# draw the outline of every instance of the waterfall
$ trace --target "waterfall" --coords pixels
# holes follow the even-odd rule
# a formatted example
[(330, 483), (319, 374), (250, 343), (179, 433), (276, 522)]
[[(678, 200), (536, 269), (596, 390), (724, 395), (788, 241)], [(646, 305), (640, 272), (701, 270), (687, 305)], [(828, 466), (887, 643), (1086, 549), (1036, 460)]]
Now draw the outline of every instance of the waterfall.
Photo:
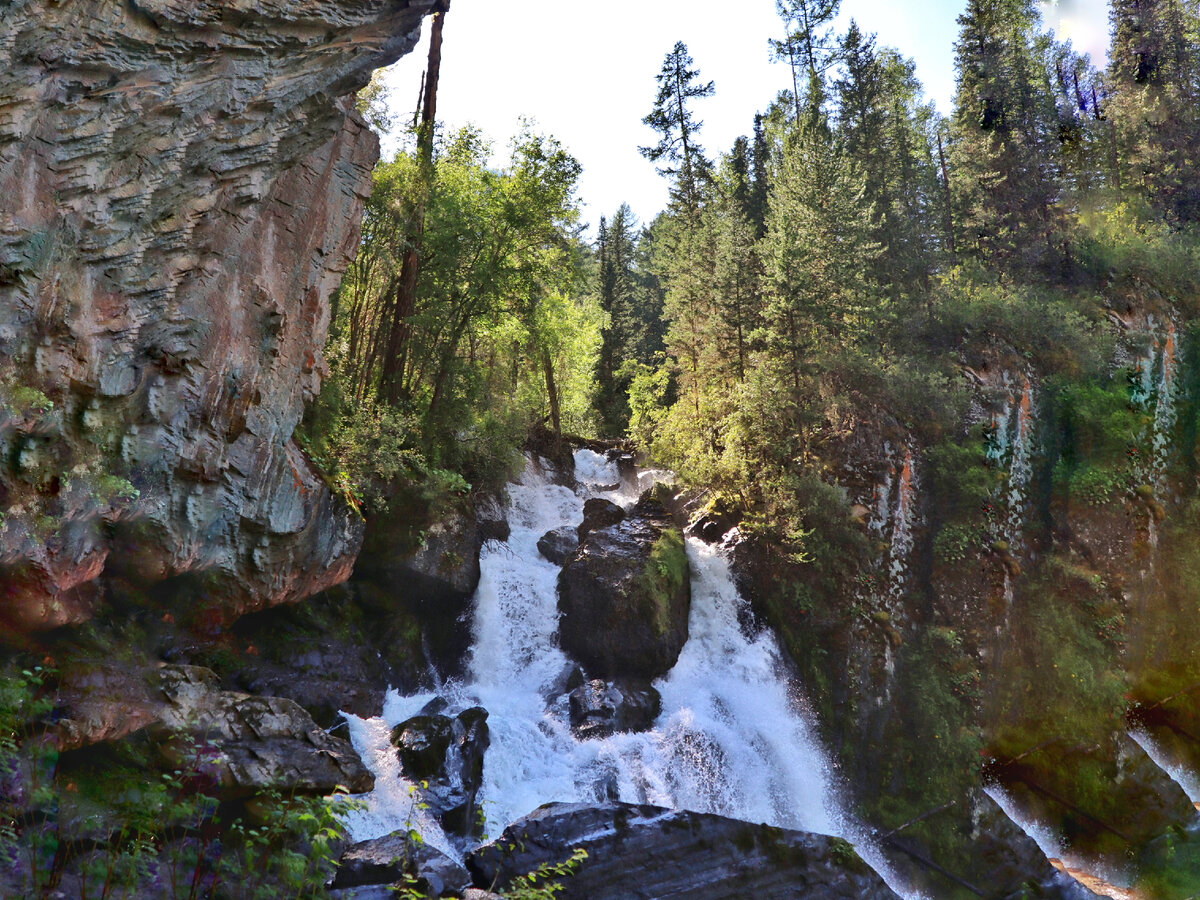
[(1136, 894), (1129, 888), (1130, 873), (1112, 870), (1096, 863), (1078, 858), (1066, 851), (1062, 836), (1024, 812), (1009, 793), (998, 784), (985, 787), (984, 792), (997, 804), (1009, 819), (1031, 838), (1054, 867), (1097, 895), (1117, 900), (1150, 900)]
[(1156, 766), (1170, 777), (1184, 792), (1195, 806), (1200, 810), (1200, 775), (1172, 757), (1154, 738), (1148, 731), (1139, 729), (1129, 732), (1130, 739), (1143, 749)]
[(890, 443), (884, 443), (884, 456), (892, 460), (881, 482), (876, 485), (868, 507), (864, 506), (868, 533), (872, 535), (878, 547), (876, 560), (886, 578), (882, 584), (872, 583), (863, 599), (882, 602), (893, 616), (901, 615), (903, 609), (902, 602), (907, 584), (917, 516), (917, 495), (918, 483), (915, 457), (910, 447), (905, 447), (903, 457), (894, 456), (894, 450)]
[[(757, 823), (843, 836), (856, 841), (854, 825), (838, 811), (832, 772), (806, 721), (804, 696), (790, 676), (771, 632), (748, 634), (738, 623), (746, 603), (737, 590), (727, 561), (719, 550), (690, 538), (686, 546), (693, 576), (688, 640), (673, 670), (654, 684), (662, 695), (662, 712), (650, 731), (582, 741), (572, 735), (563, 683), (571, 664), (557, 643), (557, 567), (540, 556), (535, 543), (548, 529), (579, 524), (585, 498), (599, 494), (631, 504), (636, 498), (634, 485), (616, 494), (610, 486), (621, 481), (613, 465), (586, 449), (576, 453), (579, 492), (555, 485), (534, 460), (509, 491), (510, 539), (486, 544), (481, 557), (482, 578), (475, 597), (474, 638), (464, 682), (447, 684), (435, 693), (450, 702), (452, 711), (477, 705), (488, 709), (491, 744), (485, 756), (482, 798), (487, 834), (493, 837), (514, 820), (551, 801), (598, 802), (608, 798), (718, 814)], [(390, 692), (381, 718), (365, 720), (349, 715), (353, 742), (377, 777), (375, 792), (366, 796), (366, 809), (353, 813), (349, 824), (355, 840), (370, 839), (412, 825), (434, 845), (455, 852), (435, 824), (413, 813), (410, 791), (387, 739), (391, 727), (418, 712), (435, 694), (406, 697)], [(869, 861), (876, 857), (869, 845), (859, 849)]]
[[(1024, 549), (1024, 529), (1035, 446), (1034, 434), (1036, 418), (1035, 392), (1029, 378), (1024, 376), (1019, 397), (1012, 387), (1012, 378), (1004, 372), (1003, 383), (1008, 389), (1008, 394), (1001, 408), (993, 414), (986, 450), (986, 455), (991, 464), (1007, 471), (1007, 484), (1004, 490), (998, 491), (999, 521), (993, 523), (992, 534), (995, 541), (1004, 548), (996, 550), (1003, 556), (1005, 611), (1011, 610), (1014, 597), (1014, 576), (1019, 573), (1018, 561)], [(1002, 632), (1007, 625), (997, 627)]]
[(915, 522), (917, 485), (914, 458), (911, 450), (907, 448), (898, 479), (896, 507), (893, 522), (890, 552), (889, 583), (888, 596), (894, 612), (900, 608), (907, 582), (910, 558), (913, 544), (913, 527)]

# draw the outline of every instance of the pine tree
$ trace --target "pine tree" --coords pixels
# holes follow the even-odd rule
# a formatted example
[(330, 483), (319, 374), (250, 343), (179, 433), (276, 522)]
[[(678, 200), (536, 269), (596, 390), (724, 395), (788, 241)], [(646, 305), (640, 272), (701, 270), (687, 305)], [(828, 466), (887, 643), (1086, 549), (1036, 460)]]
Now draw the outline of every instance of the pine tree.
[[(785, 26), (785, 37), (781, 40), (772, 40), (771, 45), (775, 59), (788, 62), (792, 72), (795, 120), (811, 127), (820, 122), (825, 99), (824, 75), (838, 60), (838, 46), (832, 28), (841, 4), (841, 0), (776, 0), (777, 11)], [(805, 91), (801, 91), (801, 82), (806, 85)]]
[(781, 170), (772, 192), (767, 233), (760, 250), (767, 276), (766, 314), (771, 352), (789, 374), (792, 389), (799, 391), (812, 355), (818, 347), (829, 350), (848, 347), (871, 330), (877, 311), (877, 294), (867, 274), (879, 250), (871, 239), (871, 211), (865, 199), (865, 182), (854, 170), (849, 160), (816, 130), (804, 129), (793, 138), (784, 155)]
[(1002, 268), (1023, 269), (1054, 256), (1061, 227), (1055, 205), (1060, 195), (1060, 168), (1056, 105), (1041, 59), (1040, 17), (1032, 0), (969, 0), (967, 10), (959, 19), (962, 30), (956, 49), (959, 82), (952, 125), (950, 154), (960, 248)]
[(1111, 103), (1121, 178), (1126, 187), (1134, 188), (1178, 222), (1193, 222), (1200, 218), (1200, 112), (1196, 111), (1200, 95), (1200, 28), (1195, 0), (1113, 0), (1111, 14), (1113, 39), (1108, 74), (1112, 95)]
[(667, 54), (657, 80), (659, 87), (653, 110), (642, 120), (662, 136), (655, 146), (639, 148), (642, 155), (652, 162), (661, 163), (658, 171), (665, 176), (675, 178), (675, 195), (690, 211), (695, 212), (699, 206), (700, 183), (708, 169), (703, 149), (698, 142), (698, 134), (704, 123), (695, 119), (689, 106), (691, 101), (712, 97), (715, 92), (714, 82), (699, 83), (699, 71), (693, 68), (694, 62), (683, 42), (677, 42), (672, 51)]
[(921, 91), (913, 63), (890, 50), (876, 50), (874, 36), (864, 35), (853, 20), (841, 43), (844, 70), (834, 85), (838, 106), (838, 134), (844, 151), (864, 177), (865, 198), (873, 213), (872, 240), (882, 248), (871, 275), (895, 299), (918, 294), (925, 286), (932, 266), (936, 263), (937, 240), (942, 230), (936, 168), (933, 161), (932, 131), (936, 114), (919, 100)]

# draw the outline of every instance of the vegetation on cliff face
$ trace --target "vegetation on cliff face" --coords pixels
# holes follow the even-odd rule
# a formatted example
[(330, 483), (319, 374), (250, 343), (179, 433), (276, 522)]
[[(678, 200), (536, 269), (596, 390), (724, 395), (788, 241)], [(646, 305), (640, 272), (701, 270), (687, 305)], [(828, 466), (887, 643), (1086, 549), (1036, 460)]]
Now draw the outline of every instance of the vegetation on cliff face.
[[(972, 0), (960, 20), (956, 109), (945, 121), (923, 100), (910, 63), (855, 25), (835, 41), (821, 19), (784, 13), (790, 34), (778, 51), (796, 70), (796, 87), (755, 118), (753, 134), (712, 159), (701, 150), (692, 107), (712, 92), (683, 46), (669, 53), (660, 81), (675, 79), (677, 91), (660, 91), (648, 120), (674, 154), (672, 205), (630, 241), (624, 223), (601, 234), (600, 253), (616, 274), (601, 287), (610, 319), (600, 357), (630, 361), (598, 372), (605, 433), (628, 436), (714, 500), (762, 550), (751, 577), (760, 607), (798, 663), (870, 821), (937, 847), (953, 871), (972, 871), (962, 817), (924, 815), (962, 797), (985, 777), (1016, 778), (1003, 764), (1029, 753), (1031, 770), (1083, 816), (1110, 823), (1126, 817), (1112, 742), (1132, 705), (1153, 705), (1193, 685), (1167, 657), (1178, 635), (1165, 608), (1191, 608), (1190, 547), (1169, 537), (1188, 516), (1195, 485), (1196, 390), (1160, 373), (1195, 354), (1189, 321), (1200, 311), (1200, 247), (1195, 98), (1200, 90), (1200, 18), (1194, 3), (1113, 3), (1113, 48), (1106, 72), (1044, 33), (1032, 0)], [(896, 596), (895, 551), (867, 526), (889, 459), (915, 451), (921, 531)], [(1014, 415), (1027, 417), (1028, 469), (1013, 472), (1011, 439), (997, 424), (1006, 394)], [(629, 321), (662, 302), (664, 354), (632, 342)], [(1061, 745), (1090, 740), (1109, 749), (1081, 763)]]

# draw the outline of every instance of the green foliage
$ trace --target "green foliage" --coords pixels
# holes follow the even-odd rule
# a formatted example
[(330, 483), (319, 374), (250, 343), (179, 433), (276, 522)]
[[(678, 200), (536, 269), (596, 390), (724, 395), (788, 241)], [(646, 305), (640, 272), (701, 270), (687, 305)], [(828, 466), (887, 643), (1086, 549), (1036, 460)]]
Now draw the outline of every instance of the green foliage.
[[(578, 206), (574, 195), (581, 167), (556, 139), (536, 133), (528, 123), (514, 139), (508, 166), (498, 170), (488, 165), (492, 147), (475, 129), (462, 129), (441, 143), (428, 166), (412, 152), (376, 167), (373, 190), (365, 209), (361, 247), (337, 295), (327, 353), (333, 373), (304, 430), (310, 450), (337, 489), (368, 512), (385, 511), (393, 492), (424, 484), (433, 494), (499, 487), (518, 461), (516, 450), (539, 420), (583, 435), (594, 434), (595, 365), (601, 345), (602, 312), (586, 290), (587, 254), (577, 235)], [(400, 309), (401, 298), (411, 298), (412, 309)], [(415, 290), (408, 286), (419, 268)]]
[(565, 888), (559, 881), (575, 874), (589, 855), (584, 848), (576, 848), (568, 859), (558, 863), (544, 863), (532, 872), (516, 877), (501, 892), (503, 896), (512, 900), (550, 900)]
[(665, 634), (670, 630), (672, 623), (671, 611), (673, 598), (679, 595), (687, 584), (689, 576), (689, 567), (682, 534), (677, 528), (667, 528), (652, 546), (645, 568), (641, 575), (641, 579), (645, 593), (653, 605), (652, 614), (645, 619), (653, 623), (659, 635)]
[(206, 746), (179, 735), (171, 746), (177, 765), (162, 771), (159, 753), (145, 744), (128, 741), (78, 754), (67, 764), (43, 730), (43, 720), (53, 707), (53, 672), (35, 667), (6, 671), (0, 679), (0, 772), (6, 785), (0, 797), (0, 890), (12, 889), (16, 896), (41, 896), (59, 886), (74, 885), (81, 900), (142, 896), (148, 891), (177, 900), (217, 895), (232, 900), (321, 897), (346, 835), (343, 817), (358, 806), (340, 791), (332, 798), (294, 797), (273, 789), (261, 793), (238, 810), (226, 811), (219, 803), (213, 773), (218, 760)]

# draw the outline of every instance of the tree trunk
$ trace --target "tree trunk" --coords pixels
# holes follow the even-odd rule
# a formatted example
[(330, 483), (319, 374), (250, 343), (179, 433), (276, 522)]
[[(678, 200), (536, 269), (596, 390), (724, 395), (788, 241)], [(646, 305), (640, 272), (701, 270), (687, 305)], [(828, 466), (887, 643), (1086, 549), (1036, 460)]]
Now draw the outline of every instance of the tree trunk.
[(433, 148), (443, 35), (444, 20), (451, 0), (443, 0), (433, 14), (429, 53), (420, 125), (418, 131), (418, 192), (411, 231), (392, 310), (387, 350), (384, 357), (381, 385), (384, 398), (394, 405), (401, 397), (410, 329), (410, 320), (415, 311), (421, 247), (425, 228), (426, 205), (433, 179)]
[(939, 129), (938, 136), (938, 146), (939, 160), (941, 165), (945, 204), (947, 233), (949, 242), (949, 248), (952, 256), (956, 256), (954, 225), (951, 200), (951, 193), (947, 168), (944, 153), (942, 136)]
[(552, 430), (558, 435), (562, 434), (560, 402), (554, 374), (552, 358), (548, 349), (542, 348), (542, 365), (549, 401)]

